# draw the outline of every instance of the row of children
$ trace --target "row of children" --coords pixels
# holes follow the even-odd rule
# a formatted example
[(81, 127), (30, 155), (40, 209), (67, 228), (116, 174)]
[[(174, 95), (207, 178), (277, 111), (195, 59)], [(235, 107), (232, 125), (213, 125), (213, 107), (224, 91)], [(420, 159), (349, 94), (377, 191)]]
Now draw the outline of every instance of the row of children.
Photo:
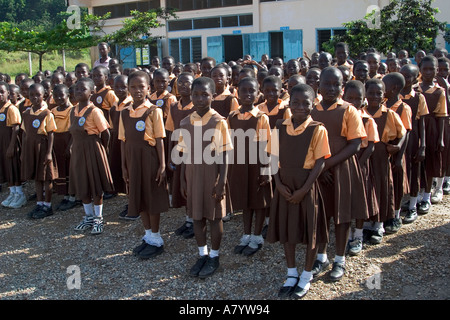
[[(436, 189), (441, 187), (446, 168), (444, 163), (448, 121), (445, 90), (436, 85), (437, 59), (431, 56), (424, 56), (419, 69), (411, 63), (381, 78), (370, 72), (369, 56), (379, 60), (379, 54), (369, 52), (366, 59), (345, 67), (352, 70), (347, 80), (342, 68), (323, 64), (311, 67), (305, 77), (299, 74), (299, 61), (289, 61), (284, 68), (281, 59), (273, 59), (270, 68), (247, 59), (243, 64), (216, 64), (213, 58), (204, 58), (201, 63), (201, 78), (197, 75), (193, 64), (176, 78), (173, 74), (174, 58), (165, 56), (162, 67), (154, 71), (122, 70), (114, 62), (108, 67), (96, 66), (91, 73), (87, 65), (80, 64), (75, 68), (74, 107), (69, 102), (69, 87), (59, 84), (54, 86), (52, 96), (55, 106), (50, 111), (44, 103), (44, 86), (35, 83), (22, 91), (32, 108), (20, 104), (12, 132), (23, 130), (20, 157), (22, 170), (15, 170), (21, 175), (18, 181), (8, 180), (11, 188), (25, 180), (35, 180), (38, 205), (29, 216), (37, 218), (49, 215), (53, 182), (58, 174), (69, 198), (82, 200), (86, 215), (76, 230), (91, 229), (94, 235), (103, 231), (102, 198), (104, 192), (127, 192), (128, 208), (122, 216), (133, 220), (140, 215), (145, 231), (141, 244), (132, 250), (135, 255), (146, 260), (164, 252), (164, 242), (159, 231), (160, 214), (168, 210), (170, 193), (173, 208), (186, 207), (186, 220), (176, 233), (188, 237), (195, 236), (200, 256), (189, 272), (192, 276), (209, 277), (219, 268), (219, 252), (226, 213), (243, 210), (243, 235), (233, 252), (249, 256), (259, 251), (264, 243), (264, 223), (267, 228), (267, 241), (283, 243), (288, 270), (286, 280), (279, 293), (279, 297), (303, 297), (308, 291), (312, 277), (321, 274), (330, 264), (327, 254), (331, 217), (334, 221), (336, 252), (330, 278), (336, 282), (344, 276), (346, 251), (353, 255), (361, 252), (365, 236), (371, 244), (381, 243), (384, 233), (395, 233), (401, 225), (400, 212), (403, 195), (410, 193), (410, 200), (403, 223), (412, 223), (417, 217), (416, 205), (420, 186), (426, 189), (418, 208), (420, 213), (429, 212), (432, 178), (439, 177)], [(304, 271), (299, 275), (296, 267), (295, 252), (296, 244), (307, 244)], [(251, 143), (270, 154), (276, 169), (260, 159), (252, 162)], [(58, 127), (70, 137), (54, 155)], [(253, 132), (242, 142), (233, 133), (240, 129)], [(57, 155), (65, 155), (67, 170), (61, 171)], [(214, 130), (208, 139), (193, 139), (198, 132), (202, 138), (208, 130)], [(211, 250), (207, 246), (207, 220), (210, 226)], [(7, 83), (1, 83), (5, 90), (3, 107), (8, 103)], [(5, 163), (19, 164), (8, 156)], [(205, 153), (216, 161), (207, 163)], [(322, 57), (329, 61), (329, 54), (321, 53)], [(351, 233), (352, 221), (357, 225)]]

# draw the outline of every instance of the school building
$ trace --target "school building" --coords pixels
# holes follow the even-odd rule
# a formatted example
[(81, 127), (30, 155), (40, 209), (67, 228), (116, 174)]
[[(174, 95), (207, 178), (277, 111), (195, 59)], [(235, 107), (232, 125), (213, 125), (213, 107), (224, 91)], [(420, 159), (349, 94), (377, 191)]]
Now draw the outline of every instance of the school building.
[[(183, 63), (200, 61), (202, 57), (209, 56), (213, 57), (219, 62), (235, 60), (249, 53), (252, 58), (259, 61), (262, 54), (267, 54), (271, 57), (282, 57), (285, 61), (303, 56), (303, 50), (310, 54), (322, 49), (322, 44), (335, 35), (344, 32), (342, 23), (363, 18), (375, 5), (381, 8), (389, 3), (390, 0), (213, 0), (68, 0), (68, 4), (88, 7), (90, 13), (100, 15), (111, 12), (111, 18), (105, 23), (105, 31), (109, 33), (121, 28), (123, 19), (129, 17), (131, 9), (145, 11), (156, 7), (176, 8), (177, 19), (169, 20), (164, 27), (152, 30), (152, 36), (156, 37), (155, 44), (143, 49), (129, 48), (114, 48), (121, 51), (121, 56), (125, 67), (150, 64), (149, 59), (155, 55), (162, 57), (168, 55)], [(439, 21), (446, 21), (450, 24), (450, 0), (434, 0), (433, 5), (441, 10), (436, 16)], [(450, 52), (450, 44), (440, 35), (436, 40), (436, 47), (446, 47)], [(98, 57), (98, 51), (93, 47), (91, 57), (94, 62)]]

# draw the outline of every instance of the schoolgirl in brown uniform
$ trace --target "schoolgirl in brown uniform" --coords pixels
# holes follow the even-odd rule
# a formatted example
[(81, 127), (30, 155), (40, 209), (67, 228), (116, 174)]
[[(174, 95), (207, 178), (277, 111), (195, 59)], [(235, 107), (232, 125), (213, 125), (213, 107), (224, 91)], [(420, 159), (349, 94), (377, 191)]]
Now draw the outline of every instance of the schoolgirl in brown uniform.
[(56, 106), (51, 110), (54, 117), (57, 128), (54, 135), (54, 148), (58, 170), (58, 177), (55, 181), (55, 190), (57, 194), (63, 196), (63, 199), (56, 209), (63, 211), (70, 209), (76, 206), (76, 200), (74, 196), (69, 194), (68, 190), (69, 182), (70, 154), (71, 142), (72, 138), (69, 131), (70, 121), (70, 114), (73, 107), (69, 101), (69, 90), (65, 85), (59, 84), (53, 89), (52, 96)]
[(130, 216), (140, 215), (145, 231), (142, 243), (133, 250), (134, 255), (142, 259), (146, 259), (154, 257), (164, 252), (164, 243), (160, 233), (160, 214), (168, 210), (169, 204), (166, 176), (166, 166), (163, 139), (165, 134), (162, 110), (148, 101), (147, 96), (150, 90), (150, 80), (147, 73), (139, 70), (129, 75), (128, 82), (129, 91), (133, 101), (127, 104), (121, 112), (119, 123), (119, 138), (122, 142), (122, 170), (124, 178), (128, 185), (128, 195), (129, 199), (128, 212)]
[(91, 101), (94, 105), (102, 110), (104, 114), (105, 119), (109, 120), (109, 112), (113, 105), (117, 102), (117, 98), (114, 93), (113, 89), (107, 84), (108, 76), (109, 72), (107, 68), (103, 66), (96, 66), (92, 71), (92, 78), (94, 82), (95, 86), (95, 93), (91, 97)]
[(19, 208), (26, 203), (27, 199), (23, 192), (21, 183), (20, 152), (20, 144), (18, 136), (21, 119), (20, 112), (9, 99), (10, 91), (7, 83), (2, 81), (0, 84), (0, 183), (4, 183), (7, 182), (10, 192), (7, 198), (1, 203), (3, 207)]
[[(279, 291), (278, 296), (283, 297), (294, 296), (301, 299), (308, 292), (312, 278), (312, 269), (319, 244), (328, 242), (328, 236), (326, 218), (317, 180), (324, 167), (325, 159), (331, 156), (328, 141), (327, 131), (322, 124), (313, 120), (310, 115), (315, 97), (314, 91), (309, 85), (301, 84), (293, 87), (290, 104), (293, 114), (291, 118), (285, 120), (281, 119), (277, 121), (276, 127), (267, 147), (268, 152), (272, 155), (275, 166), (279, 168), (275, 175), (276, 189), (271, 206), (269, 228), (267, 238), (270, 243), (279, 242), (283, 244), (287, 268), (287, 274), (286, 281)], [(297, 271), (295, 253), (297, 244), (306, 244), (306, 251), (304, 269), (300, 276)]]
[(69, 177), (69, 193), (74, 195), (82, 201), (85, 213), (84, 219), (74, 229), (80, 232), (91, 228), (91, 234), (95, 235), (102, 233), (104, 228), (103, 217), (103, 194), (107, 192), (113, 192), (114, 188), (107, 155), (105, 150), (108, 146), (110, 137), (108, 121), (105, 118), (103, 112), (92, 103), (90, 99), (92, 94), (94, 94), (94, 82), (89, 78), (82, 78), (77, 81), (75, 88), (75, 96), (79, 104), (73, 108), (70, 117), (70, 125), (69, 130), (72, 136), (72, 146)]
[[(229, 167), (228, 178), (231, 202), (233, 210), (238, 211), (243, 210), (243, 228), (244, 233), (234, 251), (235, 253), (250, 256), (260, 250), (264, 242), (262, 234), (266, 212), (270, 205), (272, 194), (271, 178), (268, 171), (264, 173), (263, 169), (268, 169), (270, 163), (262, 161), (260, 150), (264, 150), (271, 133), (268, 116), (253, 104), (259, 91), (257, 79), (248, 77), (241, 80), (238, 89), (241, 105), (239, 109), (230, 113), (227, 119), (228, 126), (232, 132), (233, 146), (233, 162)], [(253, 214), (254, 212), (254, 231), (252, 234)]]
[[(226, 209), (226, 200), (227, 162), (226, 151), (231, 150), (232, 146), (227, 124), (224, 118), (211, 108), (215, 87), (214, 82), (211, 78), (201, 77), (193, 81), (192, 90), (192, 100), (196, 111), (192, 113), (181, 121), (180, 128), (185, 130), (180, 136), (177, 149), (183, 152), (183, 162), (181, 166), (181, 193), (186, 197), (188, 213), (194, 220), (194, 233), (198, 248), (200, 257), (189, 272), (191, 276), (203, 278), (210, 276), (219, 268), (219, 252), (223, 231), (223, 223), (222, 219), (225, 215)], [(211, 250), (208, 255), (206, 225), (209, 220), (211, 239)], [(209, 139), (199, 139), (198, 134), (203, 138), (205, 131), (213, 129), (215, 134)], [(183, 139), (186, 134), (190, 134), (190, 139)], [(204, 152), (207, 147), (210, 152)]]
[[(356, 157), (362, 139), (367, 137), (361, 117), (355, 107), (344, 101), (340, 97), (342, 93), (343, 76), (341, 71), (334, 67), (327, 67), (321, 72), (319, 89), (323, 97), (322, 103), (316, 105), (310, 116), (315, 120), (323, 123), (328, 132), (332, 156), (325, 161), (325, 168), (319, 180), (321, 191), (324, 196), (325, 209), (328, 220), (334, 219), (336, 242), (336, 254), (332, 270), (329, 276), (332, 281), (339, 281), (344, 274), (345, 268), (345, 252), (352, 219), (368, 219), (368, 212), (364, 184), (361, 170)], [(317, 259), (313, 271), (313, 275), (318, 275), (330, 264), (326, 254), (327, 244), (319, 246)]]
[[(165, 125), (166, 131), (172, 133), (177, 131), (180, 127), (181, 120), (188, 116), (195, 111), (191, 98), (191, 87), (195, 77), (192, 73), (181, 73), (178, 77), (177, 85), (180, 98), (181, 99), (170, 106), (169, 113)], [(174, 134), (169, 142), (169, 147), (167, 163), (168, 170), (172, 171), (173, 175), (171, 187), (172, 201), (172, 208), (180, 208), (186, 205), (186, 199), (181, 194), (180, 189), (181, 165), (175, 165), (171, 160), (171, 154), (174, 152), (178, 152), (176, 149), (176, 145), (178, 140), (177, 133)], [(175, 235), (181, 235), (186, 239), (194, 237), (193, 220), (187, 213), (187, 207), (185, 221), (180, 227), (175, 230)]]
[(228, 72), (226, 68), (222, 65), (218, 65), (211, 70), (211, 78), (215, 81), (216, 90), (212, 104), (212, 108), (219, 113), (223, 117), (227, 118), (230, 112), (237, 110), (239, 107), (239, 103), (236, 97), (230, 92), (228, 82), (228, 78), (227, 76)]
[[(115, 192), (120, 193), (127, 193), (126, 185), (122, 173), (121, 150), (121, 142), (118, 138), (120, 115), (125, 106), (132, 102), (132, 98), (128, 91), (128, 77), (124, 75), (115, 76), (113, 89), (118, 100), (115, 101), (109, 113), (110, 133), (111, 134), (110, 141), (110, 158), (109, 156), (111, 173), (113, 179)], [(139, 214), (132, 216), (128, 216), (126, 210), (121, 213), (120, 218), (129, 219), (131, 220), (139, 217)]]
[(177, 78), (175, 74), (173, 73), (175, 66), (175, 59), (171, 56), (165, 56), (162, 61), (161, 68), (162, 68), (168, 71), (169, 75), (168, 74), (169, 79), (168, 86), (167, 84), (166, 90), (170, 93), (176, 97), (178, 97), (177, 82)]
[[(364, 109), (365, 103), (365, 91), (364, 84), (357, 80), (352, 80), (346, 83), (343, 98), (345, 101), (351, 103), (358, 111), (362, 119), (367, 137), (362, 140), (357, 156), (363, 174), (368, 210), (369, 218), (378, 215), (379, 211), (378, 204), (376, 197), (374, 184), (375, 179), (370, 159), (375, 147), (375, 144), (379, 142), (379, 137), (376, 122)], [(349, 254), (354, 256), (359, 254), (363, 248), (363, 235), (364, 219), (357, 219), (355, 222), (355, 228), (354, 233), (350, 232), (349, 238), (348, 251)]]
[(404, 195), (409, 193), (409, 185), (407, 177), (405, 153), (408, 143), (409, 133), (412, 129), (412, 111), (410, 106), (403, 102), (400, 98), (400, 93), (405, 85), (405, 80), (402, 74), (395, 72), (391, 72), (381, 79), (385, 85), (386, 106), (397, 113), (400, 117), (404, 126), (407, 131), (405, 139), (401, 149), (396, 154), (391, 157), (391, 164), (393, 167), (394, 191), (395, 214), (394, 218), (385, 222), (384, 227), (386, 233), (391, 234), (397, 232), (400, 228), (402, 223), (400, 218), (401, 202)]
[(21, 157), (21, 176), (22, 180), (34, 180), (37, 197), (37, 206), (27, 216), (34, 219), (43, 218), (53, 214), (51, 203), (53, 188), (53, 180), (58, 177), (58, 173), (53, 149), (54, 133), (56, 126), (53, 115), (44, 101), (44, 87), (40, 84), (32, 84), (29, 90), (29, 97), (32, 104), (32, 107), (24, 111), (23, 116), (22, 128), (24, 132), (25, 139), (23, 141)]
[(431, 191), (433, 178), (437, 178), (436, 190), (440, 191), (440, 197), (442, 197), (442, 190), (443, 178), (445, 174), (444, 169), (443, 152), (445, 148), (444, 134), (445, 132), (445, 124), (448, 114), (446, 97), (444, 89), (434, 82), (437, 73), (438, 61), (434, 56), (427, 56), (422, 59), (420, 68), (422, 76), (422, 81), (419, 86), (418, 89), (425, 97), (429, 111), (428, 115), (424, 116), (425, 120), (426, 136), (426, 145), (424, 165), (425, 169), (425, 179), (426, 185), (422, 201), (419, 204), (417, 210), (419, 214), (427, 214), (431, 206)]
[(367, 232), (367, 240), (373, 244), (378, 244), (382, 242), (384, 231), (383, 223), (395, 217), (394, 188), (392, 167), (390, 158), (394, 155), (399, 152), (406, 138), (406, 130), (398, 114), (389, 108), (383, 103), (385, 87), (384, 82), (378, 79), (370, 79), (365, 83), (366, 95), (368, 105), (364, 108), (367, 113), (372, 116), (376, 123), (380, 139), (379, 143), (375, 144), (375, 149), (370, 159), (375, 179), (375, 192), (379, 208), (379, 214), (371, 218), (372, 223), (366, 224), (364, 228)]
[(417, 218), (417, 203), (420, 186), (421, 164), (425, 158), (425, 120), (424, 116), (429, 113), (425, 97), (420, 92), (416, 91), (413, 87), (417, 82), (419, 74), (419, 68), (415, 65), (411, 64), (407, 64), (400, 69), (400, 73), (405, 77), (405, 86), (401, 93), (401, 99), (411, 107), (412, 113), (411, 122), (412, 120), (412, 128), (409, 134), (408, 143), (405, 154), (407, 176), (410, 189), (408, 205), (406, 209), (406, 214), (403, 218), (402, 222), (406, 224), (414, 222)]

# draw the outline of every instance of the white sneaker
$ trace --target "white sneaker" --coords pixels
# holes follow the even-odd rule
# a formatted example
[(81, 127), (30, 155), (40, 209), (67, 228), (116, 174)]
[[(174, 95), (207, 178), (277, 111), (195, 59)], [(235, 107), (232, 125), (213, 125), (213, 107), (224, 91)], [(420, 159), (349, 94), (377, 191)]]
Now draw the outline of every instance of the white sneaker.
[(12, 191), (4, 201), (2, 201), (1, 205), (5, 207), (9, 207), (15, 196), (15, 193), (12, 193)]
[(443, 190), (437, 190), (432, 194), (430, 199), (432, 204), (436, 204), (442, 201), (443, 197)]
[(23, 206), (27, 203), (27, 198), (23, 192), (22, 194), (16, 193), (14, 198), (12, 202), (10, 203), (9, 207), (15, 209), (21, 208)]

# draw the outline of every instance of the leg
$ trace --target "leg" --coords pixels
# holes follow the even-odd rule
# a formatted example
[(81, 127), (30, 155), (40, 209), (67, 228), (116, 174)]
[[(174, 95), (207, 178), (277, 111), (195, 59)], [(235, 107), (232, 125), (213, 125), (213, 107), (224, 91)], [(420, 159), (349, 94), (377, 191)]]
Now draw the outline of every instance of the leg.
[(204, 219), (200, 220), (194, 220), (193, 225), (194, 223), (194, 233), (195, 237), (198, 247), (202, 247), (206, 246), (206, 220)]
[(53, 185), (52, 181), (45, 181), (44, 186), (45, 184), (45, 202), (50, 203), (51, 203), (53, 190)]
[(251, 231), (252, 229), (253, 211), (252, 209), (246, 208), (243, 211), (243, 216), (244, 234), (248, 235), (252, 233)]
[(44, 183), (41, 181), (35, 181), (36, 198), (38, 202), (43, 202), (44, 200), (43, 192), (44, 190)]
[(211, 246), (212, 250), (219, 250), (223, 234), (223, 223), (222, 219), (216, 219), (211, 221), (210, 220), (211, 236)]

